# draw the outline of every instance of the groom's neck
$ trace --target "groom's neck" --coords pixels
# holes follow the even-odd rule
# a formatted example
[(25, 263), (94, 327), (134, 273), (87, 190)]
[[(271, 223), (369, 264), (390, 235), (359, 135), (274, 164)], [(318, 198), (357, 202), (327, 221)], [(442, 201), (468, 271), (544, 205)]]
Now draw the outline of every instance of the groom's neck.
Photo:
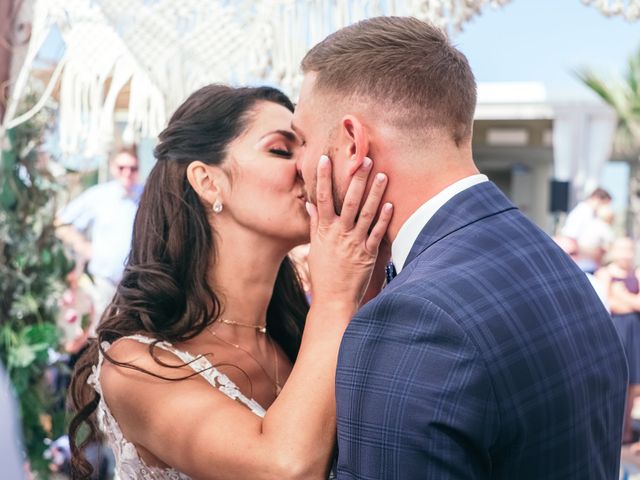
[(389, 162), (384, 162), (387, 167), (384, 171), (388, 174), (389, 182), (385, 196), (385, 201), (391, 202), (394, 206), (394, 213), (385, 238), (390, 244), (394, 241), (401, 227), (406, 221), (418, 208), (449, 186), (462, 179), (475, 174), (479, 172), (473, 161), (470, 147), (466, 149), (451, 148), (432, 150), (416, 150), (389, 158)]

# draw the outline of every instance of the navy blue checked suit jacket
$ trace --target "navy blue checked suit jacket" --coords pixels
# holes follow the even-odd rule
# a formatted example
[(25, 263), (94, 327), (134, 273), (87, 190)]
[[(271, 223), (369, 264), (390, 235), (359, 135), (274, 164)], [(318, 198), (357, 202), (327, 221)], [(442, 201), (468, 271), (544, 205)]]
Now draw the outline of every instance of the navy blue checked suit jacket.
[(403, 270), (379, 295), (360, 310), (347, 328), (340, 349), (336, 382), (338, 442), (338, 479), (397, 480), (428, 479), (581, 479), (617, 479), (627, 376), (626, 359), (610, 318), (586, 277), (549, 237), (523, 216), (493, 184), (487, 181), (462, 192), (445, 204), (426, 225), (412, 248)]

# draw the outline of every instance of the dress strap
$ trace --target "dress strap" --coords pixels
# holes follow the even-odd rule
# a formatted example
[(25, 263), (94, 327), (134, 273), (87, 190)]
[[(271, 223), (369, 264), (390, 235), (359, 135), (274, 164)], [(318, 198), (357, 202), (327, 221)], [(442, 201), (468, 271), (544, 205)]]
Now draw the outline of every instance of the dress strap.
[[(160, 341), (146, 336), (137, 334), (121, 338), (134, 340), (146, 344), (150, 344), (154, 343), (158, 347), (173, 354), (186, 364), (193, 370), (199, 374), (211, 385), (219, 390), (227, 396), (242, 403), (258, 416), (264, 416), (266, 412), (255, 400), (250, 399), (240, 392), (238, 388), (228, 377), (217, 370), (209, 361), (206, 357), (201, 355), (195, 356), (188, 352), (177, 349), (169, 343), (164, 341)], [(92, 368), (92, 373), (87, 381), (101, 396), (102, 394), (99, 381), (101, 368), (104, 358), (102, 351), (100, 351), (97, 365)], [(102, 342), (103, 351), (107, 351), (111, 345), (107, 342)]]

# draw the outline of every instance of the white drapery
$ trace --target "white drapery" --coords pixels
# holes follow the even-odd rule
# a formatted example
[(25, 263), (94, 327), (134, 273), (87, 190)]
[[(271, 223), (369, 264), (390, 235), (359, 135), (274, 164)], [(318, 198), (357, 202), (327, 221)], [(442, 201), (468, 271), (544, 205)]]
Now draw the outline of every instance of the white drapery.
[(554, 106), (553, 136), (554, 176), (556, 180), (570, 181), (574, 201), (579, 201), (583, 199), (599, 186), (601, 173), (605, 164), (610, 158), (617, 121), (616, 113), (609, 108), (584, 106)]

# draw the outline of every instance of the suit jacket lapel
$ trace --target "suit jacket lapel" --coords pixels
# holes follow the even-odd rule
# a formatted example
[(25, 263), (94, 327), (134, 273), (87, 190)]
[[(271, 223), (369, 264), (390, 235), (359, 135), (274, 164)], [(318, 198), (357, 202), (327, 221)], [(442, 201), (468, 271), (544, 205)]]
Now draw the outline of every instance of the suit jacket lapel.
[(441, 239), (462, 228), (481, 219), (509, 210), (518, 209), (497, 187), (493, 182), (486, 181), (467, 189), (453, 197), (441, 208), (435, 214), (424, 227), (412, 247), (403, 268), (405, 267), (422, 252)]

